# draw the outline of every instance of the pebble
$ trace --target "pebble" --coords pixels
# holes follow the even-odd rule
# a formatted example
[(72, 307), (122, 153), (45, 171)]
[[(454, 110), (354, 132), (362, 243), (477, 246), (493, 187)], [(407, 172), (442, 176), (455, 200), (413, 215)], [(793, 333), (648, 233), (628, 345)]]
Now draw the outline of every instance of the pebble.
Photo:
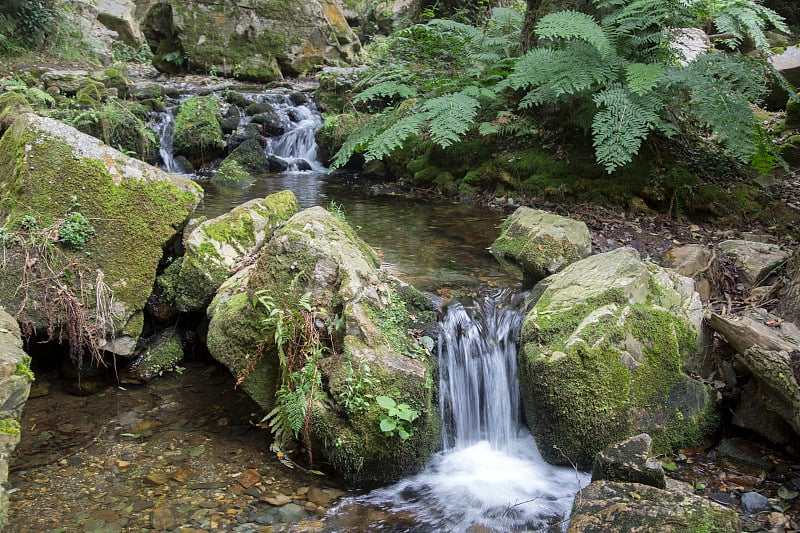
[(741, 496), (741, 503), (743, 511), (748, 514), (755, 514), (759, 512), (772, 510), (772, 508), (769, 502), (768, 498), (756, 492), (747, 492)]
[(279, 507), (287, 505), (292, 502), (292, 498), (283, 494), (278, 493), (274, 496), (266, 496), (261, 498), (261, 500), (271, 505)]

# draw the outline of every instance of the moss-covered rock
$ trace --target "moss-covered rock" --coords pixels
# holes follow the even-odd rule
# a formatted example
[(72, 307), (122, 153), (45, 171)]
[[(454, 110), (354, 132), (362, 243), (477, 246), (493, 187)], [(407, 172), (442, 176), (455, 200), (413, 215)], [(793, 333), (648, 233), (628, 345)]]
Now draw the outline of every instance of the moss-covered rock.
[(30, 391), (30, 385), (34, 378), (30, 365), (31, 358), (23, 351), (20, 330), (15, 319), (0, 306), (0, 530), (6, 525), (8, 498), (7, 486), (8, 474), (8, 461), (20, 438), (20, 422), (21, 413)]
[(545, 459), (562, 464), (568, 459), (588, 468), (596, 453), (613, 443), (643, 432), (652, 435), (656, 452), (668, 452), (679, 446), (700, 442), (715, 423), (715, 408), (704, 385), (689, 378), (682, 370), (682, 364), (697, 353), (702, 307), (691, 280), (652, 264), (642, 262), (634, 248), (622, 248), (579, 261), (541, 282), (533, 291), (541, 294), (522, 326), (519, 359), (519, 378), (527, 419)]
[(619, 533), (637, 531), (667, 531), (677, 533), (735, 533), (741, 531), (738, 517), (735, 511), (692, 493), (691, 487), (669, 479), (667, 490), (636, 483), (619, 483), (607, 481), (595, 481), (582, 490), (573, 507), (568, 533)]
[(135, 372), (141, 379), (150, 379), (167, 371), (176, 369), (184, 357), (183, 344), (179, 334), (175, 328), (169, 328), (158, 333), (152, 338), (145, 340), (146, 350), (131, 366), (131, 371)]
[(500, 263), (514, 271), (519, 272), (527, 283), (534, 283), (578, 260), (585, 258), (591, 253), (591, 236), (585, 223), (543, 211), (521, 206), (503, 222), (500, 235), (493, 243), (490, 250)]
[[(239, 262), (259, 250), (277, 227), (297, 212), (298, 206), (297, 200), (291, 191), (286, 190), (261, 199), (254, 199), (214, 219), (205, 221), (192, 231), (185, 243), (186, 251), (178, 267), (179, 271), (171, 283), (164, 282), (172, 287), (171, 291), (178, 309), (184, 312), (204, 312), (219, 287), (231, 274), (231, 270)], [(164, 272), (168, 277), (173, 273), (174, 267)]]
[(13, 91), (0, 94), (0, 137), (22, 113), (34, 112), (28, 101), (22, 94)]
[[(164, 246), (178, 232), (203, 195), (198, 185), (183, 177), (169, 174), (129, 157), (74, 129), (54, 120), (27, 114), (19, 118), (0, 140), (0, 220), (4, 220), (8, 234), (5, 267), (0, 280), (0, 300), (34, 331), (57, 333), (63, 330), (66, 339), (77, 342), (91, 333), (106, 349), (125, 354), (131, 353), (142, 328), (144, 305), (151, 292)], [(79, 251), (54, 240), (67, 216), (79, 210), (94, 231)]]
[[(212, 315), (208, 345), (213, 356), (228, 366), (241, 380), (242, 387), (267, 411), (273, 409), (280, 376), (280, 366), (273, 333), (262, 323), (269, 310), (252, 304), (258, 298), (271, 300), (276, 309), (292, 309), (308, 293), (309, 304), (332, 330), (330, 348), (317, 363), (327, 389), (316, 393), (312, 411), (311, 435), (315, 454), (322, 456), (351, 483), (385, 483), (422, 467), (438, 445), (441, 425), (433, 396), (434, 359), (408, 329), (424, 328), (435, 320), (424, 295), (379, 271), (376, 255), (343, 221), (319, 207), (301, 211), (277, 230), (247, 277), (232, 279), (220, 288), (208, 311)], [(383, 394), (419, 412), (408, 440), (384, 434), (380, 425), (385, 412), (373, 399)]]
[[(309, 2), (295, 2), (291, 0), (244, 0), (234, 3), (214, 3), (201, 0), (171, 0), (153, 5), (148, 12), (142, 26), (150, 46), (155, 52), (154, 64), (161, 69), (170, 69), (175, 66), (208, 72), (212, 67), (217, 74), (252, 81), (267, 82), (312, 71), (328, 63), (348, 62), (360, 49), (360, 43), (343, 16), (340, 4), (334, 0), (316, 0)], [(175, 65), (178, 59), (183, 64)]]
[(211, 182), (215, 185), (225, 187), (229, 187), (241, 189), (248, 187), (254, 183), (255, 179), (239, 162), (233, 159), (226, 158), (211, 178)]
[(259, 141), (255, 138), (249, 138), (236, 147), (224, 161), (233, 160), (248, 172), (255, 174), (270, 172), (270, 163), (263, 147)]
[(183, 101), (180, 105), (175, 119), (173, 147), (176, 154), (185, 156), (193, 165), (198, 166), (221, 155), (225, 147), (222, 131), (220, 124), (222, 119), (219, 108), (219, 103), (216, 96), (196, 96)]

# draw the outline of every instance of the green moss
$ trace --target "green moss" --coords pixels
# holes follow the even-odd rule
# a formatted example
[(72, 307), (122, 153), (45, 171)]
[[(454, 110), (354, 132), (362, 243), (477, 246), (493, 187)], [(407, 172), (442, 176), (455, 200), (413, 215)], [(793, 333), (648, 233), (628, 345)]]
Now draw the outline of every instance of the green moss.
[(175, 119), (174, 134), (174, 146), (175, 152), (185, 156), (195, 165), (209, 161), (221, 154), (225, 146), (222, 130), (220, 125), (222, 118), (219, 109), (219, 104), (217, 96), (196, 96), (183, 101), (179, 108)]
[[(681, 446), (699, 443), (715, 425), (715, 409), (703, 385), (688, 378), (681, 372), (681, 360), (696, 351), (696, 335), (690, 326), (671, 314), (648, 304), (629, 304), (620, 292), (611, 291), (565, 310), (548, 311), (549, 302), (540, 300), (531, 316), (523, 324), (521, 339), (520, 376), (527, 417), (546, 460), (563, 463), (568, 459), (588, 468), (596, 453), (611, 444), (643, 431), (650, 433), (662, 454)], [(593, 322), (585, 322), (586, 317), (596, 311)]]
[(19, 436), (21, 432), (21, 428), (20, 424), (16, 419), (12, 418), (0, 418), (0, 433)]
[[(26, 213), (35, 216), (42, 228), (51, 225), (77, 204), (95, 229), (95, 235), (81, 251), (73, 251), (60, 247), (57, 269), (69, 264), (78, 272), (103, 272), (105, 282), (114, 293), (114, 301), (122, 304), (134, 315), (141, 310), (152, 289), (157, 266), (162, 257), (162, 247), (175, 233), (197, 203), (200, 193), (180, 189), (168, 181), (145, 181), (141, 179), (125, 179), (119, 176), (121, 161), (92, 159), (76, 157), (73, 148), (63, 140), (33, 128), (24, 129), (25, 123), (9, 131), (0, 141), (0, 168), (3, 174), (14, 178), (0, 182), (3, 200), (0, 211), (12, 218)], [(82, 280), (78, 275), (60, 280), (63, 285), (86, 297), (88, 302), (95, 302), (92, 285), (72, 286)], [(141, 321), (128, 323), (126, 333), (136, 335), (140, 333)]]
[(255, 180), (253, 176), (237, 161), (233, 159), (225, 159), (210, 181), (216, 185), (238, 188), (245, 188), (253, 184)]
[(30, 367), (31, 357), (27, 355), (24, 355), (21, 361), (16, 363), (14, 373), (14, 375), (18, 376), (22, 376), (28, 378), (31, 382), (35, 381), (35, 376), (33, 372)]
[(161, 374), (162, 372), (175, 369), (182, 360), (184, 355), (181, 341), (174, 329), (161, 333), (155, 340), (151, 342), (151, 346), (132, 367), (141, 376), (148, 379)]

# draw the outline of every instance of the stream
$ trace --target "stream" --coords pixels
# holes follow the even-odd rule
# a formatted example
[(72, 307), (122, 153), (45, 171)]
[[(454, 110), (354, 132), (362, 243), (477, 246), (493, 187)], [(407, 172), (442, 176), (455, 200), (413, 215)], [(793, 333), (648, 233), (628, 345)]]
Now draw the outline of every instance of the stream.
[[(565, 531), (574, 494), (589, 482), (589, 475), (573, 469), (554, 467), (543, 461), (522, 419), (516, 372), (516, 349), (522, 313), (520, 283), (500, 268), (488, 250), (506, 213), (485, 208), (404, 197), (378, 182), (350, 174), (329, 174), (317, 160), (313, 132), (322, 123), (312, 104), (292, 106), (285, 92), (258, 96), (273, 103), (290, 129), (282, 138), (270, 140), (266, 149), (290, 163), (288, 172), (258, 175), (254, 185), (245, 189), (222, 188), (200, 179), (206, 194), (196, 216), (215, 217), (246, 201), (291, 188), (303, 208), (320, 205), (340, 209), (360, 236), (378, 252), (384, 267), (418, 288), (451, 301), (443, 311), (439, 340), (440, 408), (445, 425), (441, 450), (421, 473), (368, 493), (353, 492), (333, 478), (315, 476), (285, 467), (268, 448), (268, 436), (257, 407), (236, 385), (227, 371), (201, 355), (186, 358), (182, 371), (165, 374), (145, 384), (119, 382), (115, 371), (97, 374), (97, 394), (79, 397), (69, 393), (75, 381), (67, 369), (55, 365), (36, 367), (37, 383), (24, 413), (22, 440), (11, 462), (10, 484), (12, 488), (9, 532), (219, 531), (256, 532), (478, 532)], [(159, 121), (164, 167), (174, 170), (171, 152), (171, 116)]]

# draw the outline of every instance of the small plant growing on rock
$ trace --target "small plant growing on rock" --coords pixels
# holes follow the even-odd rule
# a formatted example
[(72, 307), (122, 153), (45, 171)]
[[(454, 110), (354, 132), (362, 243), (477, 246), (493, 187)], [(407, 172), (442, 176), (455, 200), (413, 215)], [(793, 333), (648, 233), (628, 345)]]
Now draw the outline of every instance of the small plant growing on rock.
[(395, 434), (403, 440), (409, 439), (413, 434), (412, 422), (419, 417), (419, 413), (415, 410), (405, 403), (396, 403), (395, 400), (387, 396), (377, 396), (376, 400), (380, 407), (386, 410), (386, 414), (381, 418), (380, 427), (385, 436), (394, 436)]
[(95, 233), (95, 230), (84, 216), (79, 212), (71, 212), (59, 226), (58, 236), (60, 241), (69, 246), (72, 250), (77, 251), (83, 248)]

